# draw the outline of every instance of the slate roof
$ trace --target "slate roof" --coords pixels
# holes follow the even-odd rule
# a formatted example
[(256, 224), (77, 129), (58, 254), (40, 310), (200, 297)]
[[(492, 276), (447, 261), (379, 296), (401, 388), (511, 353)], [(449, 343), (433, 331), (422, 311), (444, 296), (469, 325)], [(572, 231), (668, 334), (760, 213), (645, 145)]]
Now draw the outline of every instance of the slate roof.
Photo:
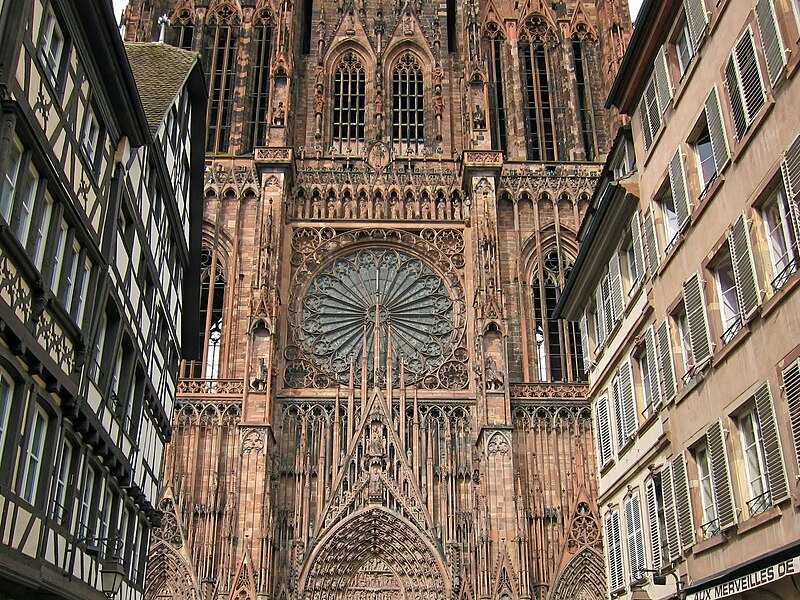
[(162, 123), (176, 96), (185, 83), (187, 78), (198, 61), (197, 53), (184, 50), (159, 42), (150, 43), (125, 43), (125, 47), (149, 127), (152, 133), (156, 132)]

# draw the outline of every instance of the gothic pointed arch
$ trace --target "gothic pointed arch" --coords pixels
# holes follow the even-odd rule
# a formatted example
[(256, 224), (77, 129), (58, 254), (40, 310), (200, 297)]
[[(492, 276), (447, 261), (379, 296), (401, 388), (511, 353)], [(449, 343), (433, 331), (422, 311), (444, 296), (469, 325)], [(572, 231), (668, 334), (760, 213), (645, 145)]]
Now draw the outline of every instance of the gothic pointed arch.
[(430, 538), (412, 523), (394, 511), (379, 505), (368, 505), (340, 522), (312, 548), (304, 562), (299, 579), (300, 597), (310, 600), (326, 598), (346, 599), (357, 592), (370, 590), (380, 592), (382, 597), (393, 600), (399, 600), (412, 590), (419, 597), (442, 600), (450, 596), (451, 584), (442, 555)]
[(234, 578), (234, 583), (231, 589), (230, 600), (255, 600), (256, 596), (253, 573), (249, 553), (245, 550), (241, 561)]
[(184, 530), (179, 514), (175, 506), (171, 490), (166, 489), (158, 506), (163, 514), (160, 526), (153, 530), (148, 561), (148, 573), (144, 595), (145, 600), (202, 600), (199, 582), (189, 559)]
[(270, 101), (272, 65), (273, 61), (275, 22), (273, 10), (268, 4), (263, 3), (253, 14), (250, 37), (250, 59), (253, 70), (248, 117), (248, 127), (250, 138), (250, 149), (267, 144), (267, 133), (270, 125), (283, 125), (285, 121), (285, 106), (274, 106), (271, 119), (269, 113)]
[(586, 547), (575, 555), (560, 574), (552, 588), (549, 600), (601, 600), (607, 597), (605, 573), (603, 558), (593, 549)]
[(395, 150), (400, 156), (421, 154), (425, 144), (425, 112), (426, 88), (425, 77), (422, 64), (418, 55), (411, 50), (407, 50), (400, 55), (391, 68), (391, 137)]
[(331, 143), (337, 154), (360, 155), (364, 150), (366, 138), (366, 70), (363, 55), (354, 49), (347, 49), (337, 55), (336, 60), (332, 65), (333, 74), (332, 83)]
[(569, 37), (574, 40), (577, 37), (581, 41), (596, 42), (598, 37), (596, 28), (592, 24), (582, 0), (578, 0), (573, 11), (570, 21), (569, 28)]
[(191, 50), (193, 45), (193, 40), (195, 32), (195, 24), (197, 16), (194, 0), (180, 0), (174, 8), (170, 18), (171, 40), (171, 44), (179, 48), (186, 50)]
[(235, 82), (236, 62), (240, 29), (242, 22), (242, 10), (238, 0), (215, 0), (209, 7), (205, 21), (203, 56), (204, 67), (209, 78), (209, 98), (207, 112), (207, 131), (206, 152), (226, 154), (230, 147), (230, 137), (233, 112), (233, 98)]
[(555, 136), (555, 125), (553, 113), (553, 92), (549, 51), (551, 47), (558, 43), (558, 34), (554, 24), (543, 13), (533, 13), (524, 19), (520, 28), (518, 49), (521, 68), (521, 81), (523, 93), (523, 119), (526, 135), (526, 152), (528, 160), (538, 161), (542, 160), (549, 161), (558, 159)]

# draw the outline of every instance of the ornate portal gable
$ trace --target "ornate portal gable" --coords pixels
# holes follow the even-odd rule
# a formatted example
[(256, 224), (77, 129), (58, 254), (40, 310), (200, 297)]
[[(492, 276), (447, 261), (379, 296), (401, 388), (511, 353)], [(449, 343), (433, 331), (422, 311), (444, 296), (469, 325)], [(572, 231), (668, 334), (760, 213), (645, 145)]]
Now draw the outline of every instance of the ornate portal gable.
[(431, 531), (433, 523), (399, 437), (383, 392), (375, 387), (361, 413), (362, 417), (351, 440), (341, 464), (341, 469), (332, 486), (333, 492), (325, 509), (322, 521), (318, 524), (315, 537), (319, 538), (327, 530), (344, 517), (369, 504), (379, 504), (397, 511), (423, 531)]

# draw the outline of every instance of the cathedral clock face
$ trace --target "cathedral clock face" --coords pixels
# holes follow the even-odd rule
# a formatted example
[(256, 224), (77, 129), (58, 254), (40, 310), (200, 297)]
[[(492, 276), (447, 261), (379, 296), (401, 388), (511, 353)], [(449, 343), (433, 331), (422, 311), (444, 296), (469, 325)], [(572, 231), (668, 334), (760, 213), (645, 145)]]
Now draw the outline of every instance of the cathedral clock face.
[(420, 259), (395, 249), (383, 248), (365, 248), (338, 257), (313, 278), (302, 301), (297, 337), (306, 354), (318, 369), (343, 384), (348, 384), (352, 364), (358, 386), (365, 357), (368, 376), (371, 383), (377, 350), (379, 379), (385, 381), (387, 349), (391, 357), (394, 381), (399, 382), (400, 360), (404, 366), (406, 383), (418, 381), (439, 368), (450, 354), (457, 337), (453, 302), (448, 288), (442, 279)]

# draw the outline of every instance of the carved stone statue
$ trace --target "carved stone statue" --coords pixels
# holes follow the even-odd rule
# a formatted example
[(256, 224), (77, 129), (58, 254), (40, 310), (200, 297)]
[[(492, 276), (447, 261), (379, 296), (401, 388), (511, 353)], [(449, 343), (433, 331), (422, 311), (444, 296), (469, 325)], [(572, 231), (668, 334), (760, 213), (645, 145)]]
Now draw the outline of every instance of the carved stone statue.
[(283, 126), (285, 122), (285, 107), (283, 102), (279, 102), (277, 106), (273, 111), (273, 125), (278, 126)]
[(433, 110), (436, 117), (441, 118), (443, 114), (444, 106), (444, 100), (442, 95), (439, 93), (434, 96)]
[(480, 104), (476, 104), (473, 113), (473, 125), (476, 130), (481, 130), (486, 128), (486, 118), (485, 111)]
[(494, 357), (488, 356), (485, 365), (485, 372), (486, 388), (489, 390), (500, 390), (503, 388), (505, 381), (505, 375), (502, 371), (498, 369)]

